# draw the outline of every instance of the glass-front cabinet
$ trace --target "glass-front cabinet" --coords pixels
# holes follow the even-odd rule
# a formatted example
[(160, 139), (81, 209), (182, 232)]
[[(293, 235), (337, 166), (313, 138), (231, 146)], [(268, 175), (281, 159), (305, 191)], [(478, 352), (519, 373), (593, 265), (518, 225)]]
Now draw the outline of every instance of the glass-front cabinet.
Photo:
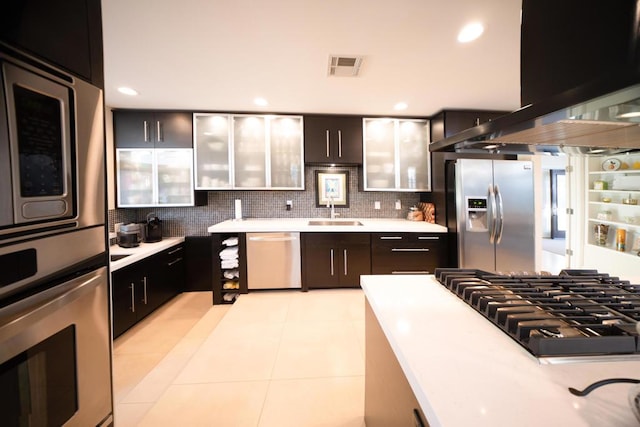
[(302, 116), (254, 115), (238, 115), (203, 113), (195, 113), (194, 124), (196, 168), (196, 189), (203, 190), (228, 189), (304, 189)]
[(117, 175), (117, 207), (168, 206), (194, 206), (193, 179), (193, 149), (116, 149)]
[(363, 121), (363, 139), (364, 161), (363, 170), (365, 191), (431, 191), (430, 170), (430, 154), (428, 149), (429, 139), (429, 121), (422, 119), (366, 118)]
[(194, 114), (194, 142), (196, 177), (195, 189), (226, 189), (231, 188), (230, 169), (232, 154), (230, 150), (231, 124), (231, 116), (222, 114)]

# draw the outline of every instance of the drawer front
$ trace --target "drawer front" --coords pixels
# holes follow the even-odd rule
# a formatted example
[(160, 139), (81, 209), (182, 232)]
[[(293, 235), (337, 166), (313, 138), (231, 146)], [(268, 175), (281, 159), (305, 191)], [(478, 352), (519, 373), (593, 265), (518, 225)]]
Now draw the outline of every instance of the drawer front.
[(426, 251), (395, 251), (390, 253), (372, 253), (372, 274), (433, 274), (435, 268), (439, 266), (440, 258), (439, 254)]
[(444, 244), (446, 236), (446, 234), (432, 233), (372, 233), (371, 238), (372, 247), (391, 248), (436, 248)]
[(435, 268), (444, 265), (446, 258), (446, 234), (432, 233), (375, 233), (371, 235), (372, 257), (372, 274), (433, 274)]

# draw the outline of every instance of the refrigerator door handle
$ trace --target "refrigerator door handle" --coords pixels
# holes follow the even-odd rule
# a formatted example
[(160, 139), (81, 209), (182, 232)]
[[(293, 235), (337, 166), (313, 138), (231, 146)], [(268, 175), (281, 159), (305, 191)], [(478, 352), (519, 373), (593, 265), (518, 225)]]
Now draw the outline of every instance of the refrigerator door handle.
[(500, 244), (502, 238), (504, 225), (504, 210), (502, 196), (500, 191), (498, 185), (495, 185), (495, 197), (497, 202), (497, 206), (498, 210), (497, 215), (498, 218), (497, 221), (496, 244)]
[(497, 215), (496, 198), (493, 185), (490, 184), (488, 188), (489, 208), (490, 209), (489, 216), (490, 214), (489, 223), (489, 243), (494, 244), (496, 240)]

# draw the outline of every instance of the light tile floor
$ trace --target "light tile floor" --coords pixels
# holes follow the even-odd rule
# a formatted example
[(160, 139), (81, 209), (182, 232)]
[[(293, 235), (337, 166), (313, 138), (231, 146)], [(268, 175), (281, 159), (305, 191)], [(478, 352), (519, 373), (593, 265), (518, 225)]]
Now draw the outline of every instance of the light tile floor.
[(115, 427), (144, 426), (214, 426), (305, 427), (317, 426), (364, 427), (364, 295), (360, 289), (339, 289), (335, 290), (291, 291), (260, 291), (243, 295), (232, 305), (211, 306), (211, 292), (196, 292), (182, 294), (114, 341)]

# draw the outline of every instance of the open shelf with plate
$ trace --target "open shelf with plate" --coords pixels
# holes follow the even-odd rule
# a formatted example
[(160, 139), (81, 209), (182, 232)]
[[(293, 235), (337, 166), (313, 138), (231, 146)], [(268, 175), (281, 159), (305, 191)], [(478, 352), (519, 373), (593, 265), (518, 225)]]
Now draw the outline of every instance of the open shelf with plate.
[[(636, 256), (640, 250), (640, 154), (622, 154), (614, 157), (595, 157), (589, 159), (587, 212), (588, 218), (588, 244), (602, 247), (623, 254)], [(620, 240), (624, 239), (624, 245)]]

